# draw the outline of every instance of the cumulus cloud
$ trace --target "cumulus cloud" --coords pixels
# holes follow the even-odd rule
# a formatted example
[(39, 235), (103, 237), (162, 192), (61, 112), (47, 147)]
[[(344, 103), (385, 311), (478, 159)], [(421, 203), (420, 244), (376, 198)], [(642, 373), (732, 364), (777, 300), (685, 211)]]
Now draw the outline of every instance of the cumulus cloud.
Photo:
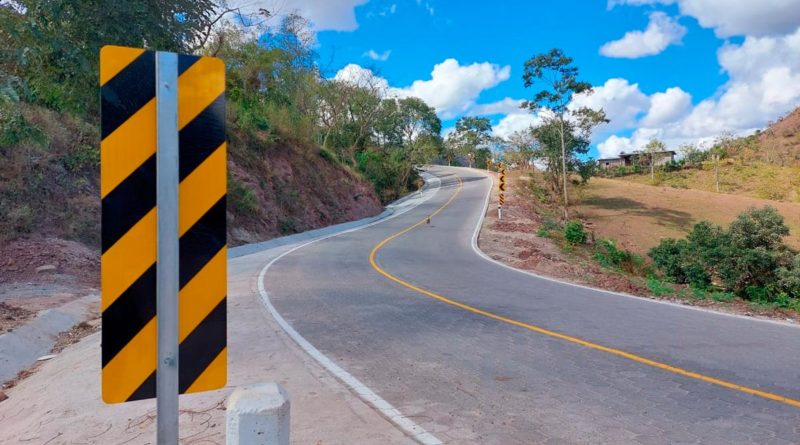
[(667, 124), (675, 121), (686, 114), (691, 109), (691, 96), (679, 87), (672, 87), (663, 92), (654, 93), (650, 98), (650, 106), (646, 115), (642, 120), (642, 124), (649, 127)]
[(568, 107), (572, 109), (587, 107), (596, 110), (603, 109), (610, 122), (602, 125), (597, 129), (599, 134), (630, 127), (635, 124), (640, 115), (647, 111), (650, 102), (648, 96), (641, 92), (638, 83), (631, 84), (628, 80), (621, 78), (613, 78), (608, 80), (602, 85), (594, 87), (593, 93), (589, 95), (584, 94), (575, 96)]
[(677, 2), (681, 14), (696, 18), (701, 26), (713, 29), (719, 37), (728, 37), (738, 35), (761, 36), (786, 34), (793, 31), (800, 23), (800, 0), (761, 0), (757, 1), (739, 0), (609, 0), (608, 4), (609, 8), (624, 4), (636, 6), (658, 4), (671, 4)]
[(637, 30), (628, 32), (620, 39), (605, 43), (600, 49), (600, 53), (608, 57), (621, 58), (637, 58), (659, 54), (672, 44), (679, 44), (688, 30), (672, 18), (661, 12), (652, 12), (649, 17), (649, 23), (644, 31)]
[(513, 114), (523, 112), (520, 108), (524, 100), (507, 97), (499, 101), (483, 104), (476, 104), (469, 110), (468, 114), (473, 115), (484, 115), (507, 114)]
[(520, 111), (515, 113), (509, 114), (502, 118), (493, 128), (493, 135), (504, 138), (509, 136), (515, 132), (523, 130), (531, 126), (536, 126), (542, 123), (542, 118), (540, 115)]
[(384, 61), (388, 60), (391, 54), (391, 50), (387, 50), (381, 53), (379, 53), (372, 49), (361, 54), (363, 57), (367, 57), (373, 60), (378, 61)]
[(370, 70), (355, 64), (349, 64), (337, 72), (334, 79), (355, 82), (368, 82), (372, 85), (380, 85), (389, 97), (418, 97), (434, 108), (442, 118), (448, 119), (467, 112), (475, 107), (475, 102), (482, 91), (493, 87), (509, 78), (510, 72), (510, 66), (501, 67), (487, 62), (462, 65), (455, 59), (450, 58), (434, 66), (429, 80), (417, 80), (407, 87), (391, 87), (386, 80), (376, 75)]
[(257, 15), (262, 8), (267, 10), (275, 16), (280, 17), (295, 11), (311, 22), (315, 31), (333, 30), (338, 31), (354, 31), (358, 26), (355, 13), (355, 7), (366, 4), (369, 0), (266, 0), (262, 1), (242, 0), (229, 0), (227, 3), (228, 7), (239, 9), (243, 15)]

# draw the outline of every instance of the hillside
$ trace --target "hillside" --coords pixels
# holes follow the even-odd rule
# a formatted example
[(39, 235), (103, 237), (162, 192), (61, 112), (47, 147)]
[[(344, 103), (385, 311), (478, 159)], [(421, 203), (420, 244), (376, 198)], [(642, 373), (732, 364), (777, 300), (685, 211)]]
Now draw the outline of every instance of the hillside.
[(679, 189), (631, 183), (627, 181), (599, 178), (593, 178), (580, 193), (579, 203), (575, 208), (575, 216), (584, 219), (597, 238), (607, 238), (616, 240), (626, 249), (644, 255), (663, 238), (670, 237), (677, 238), (685, 236), (694, 224), (707, 220), (726, 227), (740, 213), (750, 207), (774, 206), (783, 216), (790, 229), (790, 236), (785, 239), (793, 248), (800, 248), (800, 204), (777, 202), (745, 196), (688, 189)]
[[(100, 204), (98, 182), (98, 135), (96, 126), (69, 116), (33, 106), (22, 106), (22, 114), (33, 133), (13, 144), (0, 146), (5, 161), (0, 165), (0, 234), (6, 242), (14, 239), (51, 237), (79, 241), (94, 249), (99, 246)], [(321, 157), (318, 151), (287, 142), (269, 147), (254, 147), (239, 132), (231, 132), (228, 161), (229, 179), (228, 217), (229, 243), (233, 245), (265, 239), (373, 215), (381, 211), (382, 207), (371, 184), (349, 169)]]
[[(800, 202), (800, 107), (772, 124), (765, 129), (748, 136), (724, 140), (716, 146), (722, 150), (722, 158), (719, 163), (719, 192), (775, 201)], [(657, 172), (653, 181), (648, 172), (618, 176), (618, 179), (644, 184), (686, 189), (693, 189), (713, 192), (717, 192), (717, 178), (714, 164), (709, 158), (699, 162), (686, 162), (683, 168)]]

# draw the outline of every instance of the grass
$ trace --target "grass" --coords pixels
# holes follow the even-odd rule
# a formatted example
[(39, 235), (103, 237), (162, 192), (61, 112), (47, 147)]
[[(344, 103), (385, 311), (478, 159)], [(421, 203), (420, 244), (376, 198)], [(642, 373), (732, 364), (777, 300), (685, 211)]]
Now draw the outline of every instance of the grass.
[(740, 213), (750, 207), (762, 207), (768, 204), (774, 206), (783, 215), (790, 230), (790, 236), (786, 238), (786, 243), (795, 248), (800, 248), (800, 204), (770, 201), (746, 196), (722, 194), (690, 189), (679, 189), (639, 184), (628, 180), (593, 178), (578, 196), (578, 204), (573, 208), (576, 216), (592, 222), (590, 229), (599, 237), (617, 240), (619, 247), (644, 255), (662, 239), (667, 237), (678, 238), (685, 236), (694, 224), (703, 220), (726, 226)]

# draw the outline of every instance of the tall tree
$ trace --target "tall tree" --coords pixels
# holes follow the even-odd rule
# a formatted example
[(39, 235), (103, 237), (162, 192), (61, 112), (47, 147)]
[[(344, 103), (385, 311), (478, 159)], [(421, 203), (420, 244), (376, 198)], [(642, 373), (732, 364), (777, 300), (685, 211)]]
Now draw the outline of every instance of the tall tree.
[(651, 177), (651, 183), (655, 183), (655, 179), (654, 175), (655, 165), (657, 161), (656, 157), (662, 153), (666, 150), (666, 146), (663, 142), (658, 139), (651, 139), (645, 146), (643, 151), (648, 157), (650, 169)]
[(0, 41), (5, 53), (0, 63), (0, 70), (27, 80), (35, 102), (54, 108), (80, 112), (96, 109), (97, 68), (99, 47), (109, 44), (185, 52), (193, 51), (207, 36), (222, 10), (220, 0), (135, 0), (120, 2), (112, 2), (101, 0), (16, 0), (0, 4)]
[(492, 128), (490, 120), (485, 117), (466, 116), (458, 119), (456, 123), (455, 129), (448, 137), (448, 143), (454, 151), (467, 157), (471, 168), (474, 162), (480, 155), (485, 157), (486, 153), (479, 154), (477, 150), (482, 149), (488, 150), (489, 145), (493, 139), (491, 134)]
[(608, 121), (603, 110), (595, 110), (585, 107), (571, 107), (570, 105), (574, 96), (580, 94), (590, 94), (593, 90), (589, 83), (578, 80), (579, 71), (577, 67), (572, 64), (573, 60), (565, 55), (561, 49), (553, 49), (548, 53), (537, 55), (525, 62), (523, 77), (525, 87), (541, 86), (540, 90), (534, 95), (533, 99), (525, 101), (522, 106), (532, 111), (548, 110), (553, 116), (559, 134), (561, 151), (561, 171), (563, 190), (564, 218), (568, 218), (568, 201), (567, 138), (571, 126), (587, 136), (595, 126)]

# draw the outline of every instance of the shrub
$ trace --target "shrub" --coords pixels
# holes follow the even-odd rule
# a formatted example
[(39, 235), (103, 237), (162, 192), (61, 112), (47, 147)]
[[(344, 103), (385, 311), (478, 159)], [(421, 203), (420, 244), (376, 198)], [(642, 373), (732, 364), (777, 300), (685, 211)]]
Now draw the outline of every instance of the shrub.
[(609, 269), (622, 271), (636, 275), (646, 275), (648, 271), (643, 258), (626, 250), (617, 248), (613, 241), (609, 240), (599, 240), (596, 246), (593, 258), (602, 266)]
[(228, 186), (230, 201), (230, 205), (234, 210), (241, 214), (254, 216), (258, 209), (258, 201), (254, 191), (249, 187), (236, 180), (235, 178), (229, 177), (228, 182)]
[(781, 215), (772, 207), (767, 206), (761, 209), (751, 208), (739, 215), (727, 231), (706, 221), (696, 224), (688, 236), (683, 240), (666, 239), (650, 250), (649, 255), (658, 269), (678, 283), (687, 283), (698, 289), (708, 289), (715, 281), (723, 291), (734, 294), (751, 301), (774, 303), (783, 295), (789, 299), (800, 297), (800, 260), (781, 241), (789, 232)]
[(647, 285), (651, 293), (656, 296), (663, 296), (670, 295), (674, 293), (674, 289), (667, 283), (665, 283), (657, 277), (653, 276), (649, 276), (647, 281)]
[(587, 240), (587, 234), (581, 222), (576, 220), (572, 220), (567, 222), (564, 228), (564, 236), (567, 242), (572, 245), (584, 244)]

